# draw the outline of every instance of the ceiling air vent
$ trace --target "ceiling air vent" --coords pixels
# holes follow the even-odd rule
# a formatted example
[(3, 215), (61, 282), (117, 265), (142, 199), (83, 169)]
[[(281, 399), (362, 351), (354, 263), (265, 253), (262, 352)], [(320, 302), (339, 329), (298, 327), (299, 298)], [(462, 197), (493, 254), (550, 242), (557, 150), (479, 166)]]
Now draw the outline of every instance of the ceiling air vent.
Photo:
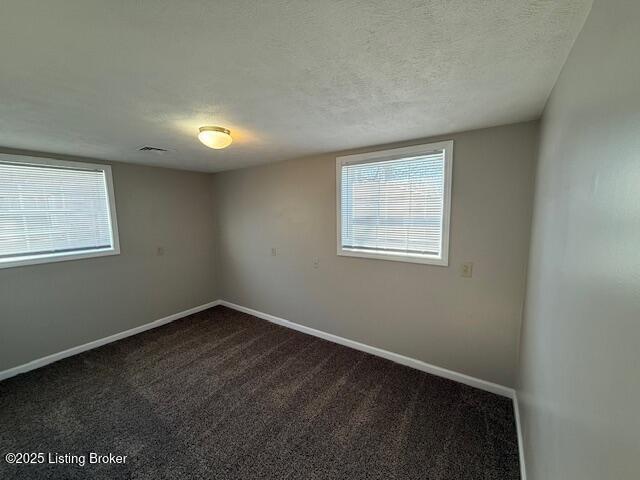
[(167, 152), (167, 150), (162, 148), (159, 148), (151, 146), (144, 146), (140, 148), (137, 150), (142, 151), (158, 152), (160, 153)]

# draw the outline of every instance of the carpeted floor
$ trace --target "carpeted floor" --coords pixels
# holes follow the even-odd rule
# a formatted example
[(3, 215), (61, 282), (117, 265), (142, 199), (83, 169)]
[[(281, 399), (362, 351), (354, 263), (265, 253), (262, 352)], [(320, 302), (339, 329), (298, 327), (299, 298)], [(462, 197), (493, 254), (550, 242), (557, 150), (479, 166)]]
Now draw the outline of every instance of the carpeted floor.
[[(11, 452), (37, 452), (86, 456), (86, 465), (53, 463), (10, 465), (0, 458), (0, 479), (120, 479), (350, 479), (507, 480), (519, 478), (518, 452), (511, 400), (436, 377), (354, 350), (308, 336), (223, 307), (216, 307), (173, 323), (0, 382), (0, 454)], [(89, 452), (127, 456), (125, 464), (89, 464)]]

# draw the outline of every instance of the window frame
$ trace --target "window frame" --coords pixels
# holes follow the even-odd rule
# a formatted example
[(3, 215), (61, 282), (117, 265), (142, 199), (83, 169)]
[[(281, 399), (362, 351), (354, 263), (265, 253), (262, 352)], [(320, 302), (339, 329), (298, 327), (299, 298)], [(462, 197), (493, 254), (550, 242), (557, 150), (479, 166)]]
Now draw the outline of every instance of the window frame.
[[(451, 199), (453, 164), (453, 140), (443, 141), (406, 147), (390, 149), (336, 157), (336, 201), (337, 223), (337, 255), (341, 256), (424, 264), (447, 267), (449, 263), (449, 246)], [(341, 209), (342, 177), (342, 166), (350, 164), (374, 163), (407, 157), (428, 154), (439, 150), (444, 150), (444, 179), (442, 228), (441, 243), (441, 255), (413, 254), (385, 252), (372, 252), (354, 249), (346, 249), (342, 247), (342, 213)]]
[(111, 248), (105, 249), (97, 249), (89, 251), (77, 251), (31, 255), (26, 254), (12, 259), (0, 260), (0, 269), (23, 266), (58, 262), (116, 255), (120, 254), (119, 232), (117, 223), (115, 199), (111, 166), (106, 164), (99, 164), (60, 160), (51, 158), (4, 154), (0, 154), (0, 163), (7, 163), (19, 165), (49, 167), (76, 170), (103, 171), (105, 177), (108, 209), (113, 244)]

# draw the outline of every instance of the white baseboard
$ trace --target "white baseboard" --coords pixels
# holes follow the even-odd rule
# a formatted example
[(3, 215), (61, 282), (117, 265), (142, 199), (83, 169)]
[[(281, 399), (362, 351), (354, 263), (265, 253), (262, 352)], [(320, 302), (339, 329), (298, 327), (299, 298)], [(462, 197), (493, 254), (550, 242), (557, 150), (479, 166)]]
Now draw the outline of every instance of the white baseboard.
[(30, 362), (0, 372), (0, 381), (41, 367), (54, 362), (101, 346), (116, 341), (160, 326), (195, 313), (202, 311), (220, 304), (219, 300), (210, 302), (154, 321), (131, 329), (78, 346), (56, 353), (30, 361)]
[(493, 393), (510, 398), (514, 397), (514, 389), (440, 367), (418, 360), (342, 337), (298, 324), (275, 316), (229, 302), (221, 299), (219, 304), (289, 328), (327, 340), (339, 344), (375, 355), (409, 367)]
[(519, 453), (519, 457), (521, 476), (521, 480), (526, 480), (526, 473), (524, 451), (524, 447), (522, 431), (520, 415), (519, 407), (519, 403), (516, 391), (514, 389), (513, 399), (513, 403), (514, 413), (517, 431), (517, 437)]

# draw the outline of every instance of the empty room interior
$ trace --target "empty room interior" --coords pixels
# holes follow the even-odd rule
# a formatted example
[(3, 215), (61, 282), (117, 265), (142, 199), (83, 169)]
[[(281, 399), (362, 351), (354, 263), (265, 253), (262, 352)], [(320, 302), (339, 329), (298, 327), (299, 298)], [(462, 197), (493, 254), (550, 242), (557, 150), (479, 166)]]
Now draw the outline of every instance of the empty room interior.
[(630, 480), (640, 478), (640, 4), (639, 0), (238, 0), (231, 2), (208, 0), (2, 0), (0, 10), (0, 479), (177, 479)]

